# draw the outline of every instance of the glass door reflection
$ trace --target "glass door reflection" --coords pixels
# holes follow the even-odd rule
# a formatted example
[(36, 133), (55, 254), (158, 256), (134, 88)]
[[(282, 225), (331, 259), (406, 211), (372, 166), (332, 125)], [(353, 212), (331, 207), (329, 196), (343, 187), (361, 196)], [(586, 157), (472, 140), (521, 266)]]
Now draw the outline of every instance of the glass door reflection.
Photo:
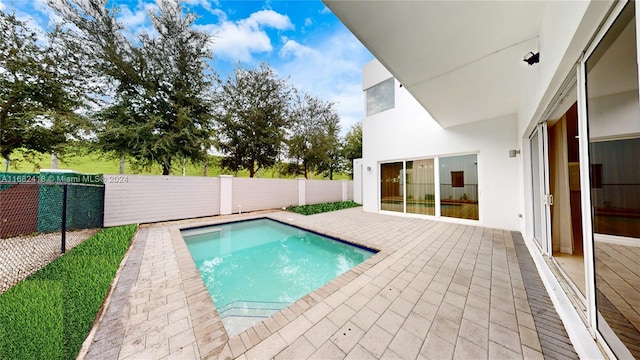
[(404, 212), (404, 207), (403, 170), (403, 162), (396, 162), (392, 163), (380, 164), (381, 173), (380, 182), (381, 200), (380, 209), (389, 211)]
[(640, 105), (638, 99), (638, 70), (636, 48), (635, 2), (629, 2), (586, 61), (587, 116), (589, 136), (590, 178), (592, 199), (591, 214), (593, 220), (595, 259), (597, 323), (598, 329), (618, 358), (640, 358), (640, 156)]
[(406, 178), (407, 194), (407, 213), (411, 213), (429, 215), (435, 215), (435, 188), (434, 165), (434, 159), (423, 159), (421, 160), (407, 161), (407, 174)]

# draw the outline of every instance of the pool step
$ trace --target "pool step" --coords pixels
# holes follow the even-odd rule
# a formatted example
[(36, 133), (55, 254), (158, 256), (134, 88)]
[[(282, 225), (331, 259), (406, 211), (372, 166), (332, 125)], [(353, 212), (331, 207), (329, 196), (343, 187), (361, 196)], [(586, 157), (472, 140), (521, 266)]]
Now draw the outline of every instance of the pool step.
[(266, 318), (272, 315), (288, 305), (290, 303), (278, 302), (269, 302), (247, 301), (235, 301), (219, 308), (218, 311), (219, 316), (223, 319), (230, 316), (241, 317), (255, 317)]
[(283, 302), (268, 302), (246, 301), (235, 301), (218, 308), (218, 313), (229, 335), (234, 336), (261, 321), (269, 317), (290, 304)]

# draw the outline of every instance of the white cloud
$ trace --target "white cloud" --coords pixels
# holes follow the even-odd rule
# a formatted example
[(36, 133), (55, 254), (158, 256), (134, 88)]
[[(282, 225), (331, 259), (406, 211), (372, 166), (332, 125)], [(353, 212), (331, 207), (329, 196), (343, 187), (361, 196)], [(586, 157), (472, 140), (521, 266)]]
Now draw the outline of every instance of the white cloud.
[(312, 19), (310, 18), (306, 18), (304, 24), (305, 27), (308, 27), (312, 25), (313, 23)]
[(288, 16), (276, 12), (272, 10), (263, 10), (253, 13), (247, 18), (235, 22), (227, 20), (225, 15), (223, 16), (219, 15), (220, 24), (200, 25), (199, 27), (213, 34), (215, 38), (212, 48), (214, 56), (232, 61), (250, 62), (253, 58), (253, 54), (260, 53), (267, 53), (273, 50), (271, 39), (265, 31), (266, 27), (278, 30), (290, 30), (294, 28)]
[(143, 25), (148, 21), (148, 16), (146, 8), (137, 7), (134, 11), (130, 10), (126, 5), (120, 7), (120, 12), (118, 13), (117, 20), (125, 26), (130, 31)]
[(251, 14), (249, 18), (240, 21), (239, 23), (254, 29), (264, 26), (265, 27), (271, 27), (276, 29), (281, 30), (293, 29), (294, 27), (287, 15), (283, 15), (272, 10), (262, 10)]
[(279, 52), (280, 57), (285, 58), (293, 56), (293, 57), (298, 58), (307, 55), (313, 55), (315, 52), (315, 50), (309, 47), (303, 45), (299, 43), (294, 40), (286, 40), (284, 45), (282, 47)]
[(325, 5), (321, 11), (320, 9), (320, 13), (323, 14), (328, 14), (332, 13), (330, 9)]
[(6, 4), (5, 6), (1, 0), (0, 1), (0, 11), (4, 11), (4, 9), (6, 8)]
[(364, 98), (362, 90), (362, 65), (373, 58), (370, 54), (348, 30), (341, 29), (325, 37), (317, 44), (301, 44), (293, 40), (282, 38), (283, 45), (278, 52), (284, 62), (275, 67), (278, 73), (289, 75), (291, 83), (299, 89), (336, 104), (336, 109), (341, 118), (342, 130), (340, 134), (344, 135), (352, 125), (364, 118)]
[(148, 34), (151, 36), (156, 36), (157, 32), (151, 23), (149, 13), (154, 13), (158, 11), (158, 5), (154, 2), (150, 2), (138, 1), (137, 5), (129, 7), (125, 4), (119, 5), (119, 12), (117, 13), (116, 20), (122, 24), (126, 33), (125, 36), (132, 37), (134, 38), (142, 34)]
[(219, 1), (199, 0), (185, 0), (185, 4), (186, 3), (193, 6), (195, 5), (200, 6), (205, 9), (211, 12), (213, 11), (213, 5), (218, 6), (219, 6)]

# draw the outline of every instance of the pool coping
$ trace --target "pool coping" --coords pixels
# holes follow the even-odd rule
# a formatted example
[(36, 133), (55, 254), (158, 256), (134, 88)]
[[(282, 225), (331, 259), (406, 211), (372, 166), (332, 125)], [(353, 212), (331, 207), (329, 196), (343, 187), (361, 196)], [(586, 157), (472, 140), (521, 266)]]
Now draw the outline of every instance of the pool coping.
[[(170, 226), (170, 232), (179, 270), (184, 286), (188, 308), (191, 315), (194, 333), (200, 356), (204, 358), (219, 357), (228, 345), (233, 357), (237, 357), (248, 349), (258, 344), (292, 322), (299, 316), (316, 304), (326, 299), (347, 284), (395, 252), (395, 249), (378, 249), (370, 245), (348, 239), (342, 236), (308, 226), (301, 226), (295, 223), (293, 219), (285, 219), (270, 216), (275, 212), (268, 213), (248, 214), (242, 217), (242, 221), (265, 218), (330, 237), (341, 241), (377, 251), (374, 255), (355, 267), (342, 274), (266, 319), (234, 336), (229, 337), (184, 240), (180, 232), (181, 230), (235, 222), (228, 219), (209, 219), (204, 222), (180, 224)], [(235, 349), (245, 349), (245, 351), (239, 351)]]

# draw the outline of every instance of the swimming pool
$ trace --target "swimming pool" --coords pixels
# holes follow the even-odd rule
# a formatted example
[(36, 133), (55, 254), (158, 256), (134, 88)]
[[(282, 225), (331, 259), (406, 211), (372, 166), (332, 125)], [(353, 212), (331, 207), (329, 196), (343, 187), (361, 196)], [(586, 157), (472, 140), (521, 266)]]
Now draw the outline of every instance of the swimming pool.
[(229, 335), (232, 336), (275, 313), (372, 256), (376, 252), (332, 239), (315, 233), (267, 219), (257, 219), (182, 231), (182, 235)]

